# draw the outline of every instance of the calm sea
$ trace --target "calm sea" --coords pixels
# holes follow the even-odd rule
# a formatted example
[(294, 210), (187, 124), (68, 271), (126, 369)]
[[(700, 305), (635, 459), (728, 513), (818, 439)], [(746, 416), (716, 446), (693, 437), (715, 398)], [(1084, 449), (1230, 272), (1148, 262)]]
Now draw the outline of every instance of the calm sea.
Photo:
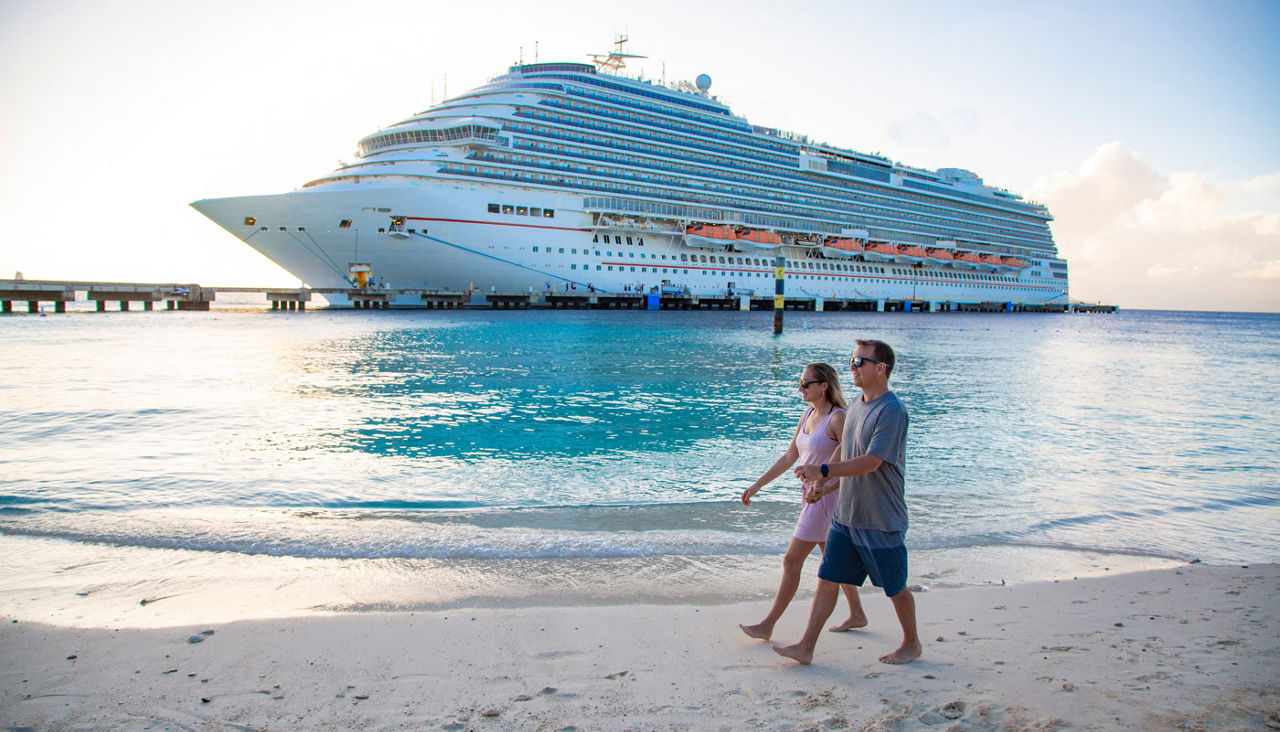
[[(123, 549), (150, 557), (241, 556), (476, 565), (485, 561), (650, 560), (654, 565), (777, 556), (785, 546), (798, 509), (799, 486), (784, 476), (746, 508), (736, 498), (784, 450), (802, 408), (795, 385), (804, 363), (828, 360), (843, 373), (855, 337), (881, 338), (897, 348), (899, 362), (891, 384), (911, 412), (908, 456), (909, 547), (920, 552), (1006, 548), (1032, 562), (1038, 549), (1224, 563), (1280, 562), (1280, 315), (1134, 311), (1111, 315), (787, 313), (785, 335), (771, 335), (771, 313), (585, 312), (264, 312), (256, 305), (201, 313), (78, 313), (0, 318), (0, 536), (17, 550), (78, 547), (84, 555)], [(12, 557), (1, 565), (9, 590), (27, 581), (24, 560)]]

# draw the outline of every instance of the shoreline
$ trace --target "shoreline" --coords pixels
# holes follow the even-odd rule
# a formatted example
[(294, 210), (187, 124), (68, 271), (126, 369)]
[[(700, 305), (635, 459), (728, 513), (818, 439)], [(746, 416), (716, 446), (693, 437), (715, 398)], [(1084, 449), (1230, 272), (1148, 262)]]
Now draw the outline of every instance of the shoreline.
[[(770, 603), (781, 572), (781, 554), (469, 559), (349, 558), (312, 558), (95, 544), (40, 537), (0, 534), (0, 582), (0, 616), (69, 627), (144, 628), (368, 612), (430, 612), (464, 608), (506, 609), (626, 605), (715, 605), (738, 602)], [(908, 585), (921, 592), (1103, 576), (1186, 566), (1185, 561), (1148, 555), (1027, 546), (994, 546), (912, 550)], [(806, 561), (795, 602), (807, 603), (811, 597), (821, 556), (815, 551)]]
[[(1226, 727), (1273, 729), (1280, 724), (1280, 648), (1280, 565), (1222, 566), (1184, 563), (1178, 567), (1077, 579), (935, 589), (917, 597), (924, 656), (915, 663), (893, 668), (874, 660), (900, 640), (890, 604), (877, 590), (862, 593), (871, 626), (862, 632), (822, 635), (813, 666), (800, 667), (740, 633), (735, 624), (755, 620), (768, 603), (537, 606), (330, 614), (150, 628), (79, 628), (45, 625), (5, 613), (0, 629), (6, 663), (0, 671), (0, 724), (11, 727), (194, 727), (218, 729), (276, 727), (511, 729), (861, 728), (870, 726), (1147, 728)], [(798, 637), (808, 613), (808, 600), (798, 597), (779, 624), (774, 640), (789, 643)]]

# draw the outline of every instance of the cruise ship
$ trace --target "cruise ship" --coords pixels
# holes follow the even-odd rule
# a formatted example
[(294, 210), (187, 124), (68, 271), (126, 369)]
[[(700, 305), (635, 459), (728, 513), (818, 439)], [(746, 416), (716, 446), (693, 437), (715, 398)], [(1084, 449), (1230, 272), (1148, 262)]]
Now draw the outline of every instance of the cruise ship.
[(371, 287), (386, 292), (392, 306), (420, 304), (422, 291), (463, 291), (477, 301), (494, 292), (683, 293), (698, 296), (773, 296), (777, 263), (781, 261), (786, 295), (939, 310), (982, 304), (1010, 307), (1067, 305), (1068, 265), (1056, 252), (1047, 207), (985, 183), (976, 174), (960, 168), (921, 169), (748, 122), (710, 93), (710, 77), (670, 84), (628, 76), (621, 42), (591, 63), (518, 63), (487, 83), (359, 140), (355, 159), (289, 193), (200, 200), (190, 205), (342, 308)]

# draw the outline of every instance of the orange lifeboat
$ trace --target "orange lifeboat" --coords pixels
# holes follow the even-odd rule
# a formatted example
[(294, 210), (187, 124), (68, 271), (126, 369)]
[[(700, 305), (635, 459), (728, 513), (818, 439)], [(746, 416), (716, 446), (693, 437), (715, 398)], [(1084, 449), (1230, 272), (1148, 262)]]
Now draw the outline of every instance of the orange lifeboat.
[(979, 265), (985, 265), (985, 268), (989, 268), (993, 269), (998, 266), (1002, 266), (1002, 259), (1000, 256), (989, 254), (981, 254), (979, 257)]
[(930, 258), (940, 261), (950, 261), (954, 259), (954, 255), (951, 250), (944, 248), (932, 248), (927, 250), (927, 252)]
[(921, 262), (929, 257), (923, 248), (918, 246), (903, 246), (899, 248), (898, 256), (894, 259), (901, 263), (914, 263)]
[(885, 261), (892, 260), (898, 255), (899, 251), (898, 246), (885, 242), (870, 242), (865, 246), (864, 253), (864, 258), (871, 261)]
[(1002, 264), (1005, 266), (1017, 269), (1021, 269), (1025, 266), (1025, 262), (1021, 259), (1014, 257), (1002, 257)]
[(824, 253), (830, 255), (841, 257), (850, 257), (863, 251), (863, 247), (860, 243), (853, 239), (845, 238), (828, 238), (823, 243)]
[(686, 227), (686, 243), (692, 246), (722, 246), (736, 242), (738, 238), (737, 234), (731, 226), (718, 226), (706, 224), (695, 224)]
[(981, 263), (979, 255), (975, 252), (959, 252), (955, 255), (953, 264), (957, 265), (973, 267)]
[(750, 246), (763, 249), (773, 249), (781, 246), (781, 237), (776, 233), (771, 231), (747, 229), (736, 233), (737, 242)]

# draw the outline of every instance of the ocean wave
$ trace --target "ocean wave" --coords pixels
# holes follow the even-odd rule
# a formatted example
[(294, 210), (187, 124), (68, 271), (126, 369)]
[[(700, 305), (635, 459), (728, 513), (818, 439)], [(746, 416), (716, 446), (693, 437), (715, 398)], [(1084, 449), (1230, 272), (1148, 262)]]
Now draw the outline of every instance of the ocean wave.
[(62, 522), (49, 517), (0, 517), (0, 534), (20, 535), (115, 546), (323, 559), (547, 559), (648, 557), (672, 555), (699, 556), (779, 553), (786, 547), (787, 534), (776, 531), (749, 533), (715, 530), (674, 530), (598, 531), (511, 526), (505, 527), (403, 520), (364, 516), (358, 521), (320, 521), (276, 514), (260, 520), (168, 520), (160, 522), (139, 517), (81, 516)]

